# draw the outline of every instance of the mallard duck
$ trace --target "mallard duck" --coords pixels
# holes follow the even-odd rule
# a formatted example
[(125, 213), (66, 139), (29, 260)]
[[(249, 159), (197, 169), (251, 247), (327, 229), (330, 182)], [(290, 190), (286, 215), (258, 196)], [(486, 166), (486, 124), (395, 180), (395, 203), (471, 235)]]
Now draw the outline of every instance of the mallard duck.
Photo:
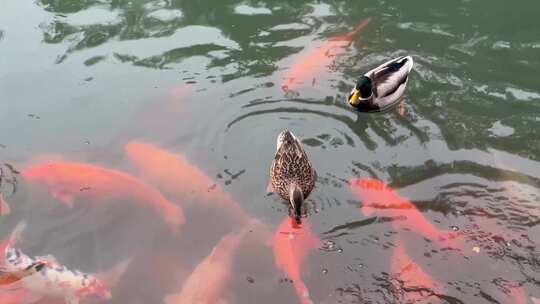
[(389, 61), (361, 76), (356, 85), (351, 92), (348, 98), (349, 104), (358, 110), (364, 112), (374, 112), (384, 110), (397, 103), (403, 95), (408, 81), (408, 76), (413, 66), (413, 60), (411, 56), (404, 56)]
[(301, 209), (304, 201), (309, 195), (314, 187), (316, 179), (316, 174), (300, 141), (292, 132), (285, 130), (277, 136), (277, 150), (271, 166), (270, 173), (271, 180), (268, 189), (269, 192), (276, 192), (285, 200), (289, 201), (291, 210), (297, 223), (301, 223), (301, 217), (302, 213)]

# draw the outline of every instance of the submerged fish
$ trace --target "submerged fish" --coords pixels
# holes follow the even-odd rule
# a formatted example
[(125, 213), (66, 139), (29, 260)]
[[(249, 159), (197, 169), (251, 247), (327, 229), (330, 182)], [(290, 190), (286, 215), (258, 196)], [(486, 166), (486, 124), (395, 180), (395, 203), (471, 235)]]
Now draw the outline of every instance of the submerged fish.
[(407, 253), (405, 248), (401, 242), (397, 241), (394, 250), (391, 262), (391, 273), (394, 278), (398, 280), (400, 290), (404, 291), (404, 303), (414, 303), (420, 300), (441, 292), (441, 287), (439, 283), (433, 280), (431, 276), (423, 271), (422, 267), (412, 260)]
[(6, 268), (6, 262), (5, 253), (8, 249), (12, 247), (19, 237), (21, 232), (24, 228), (24, 223), (19, 223), (15, 228), (9, 236), (5, 240), (0, 243), (0, 285), (8, 285), (16, 282), (27, 276), (31, 275), (38, 271), (42, 269), (45, 264), (43, 262), (39, 262), (33, 263), (24, 268), (12, 271)]
[(311, 83), (314, 78), (326, 70), (332, 61), (334, 57), (329, 53), (336, 49), (344, 46), (343, 41), (351, 43), (370, 22), (372, 18), (367, 18), (358, 24), (358, 26), (351, 32), (335, 36), (328, 40), (318, 47), (311, 49), (304, 55), (288, 70), (282, 87), (285, 90), (293, 90), (304, 83)]
[(224, 191), (222, 187), (218, 185), (200, 169), (188, 161), (187, 158), (180, 154), (174, 154), (151, 144), (136, 141), (132, 141), (125, 146), (125, 150), (129, 158), (140, 170), (143, 178), (160, 189), (167, 195), (188, 202), (195, 200), (201, 200), (205, 203), (209, 203), (222, 208), (239, 219), (242, 223), (247, 223), (250, 217), (232, 197), (228, 192)]
[(228, 303), (226, 299), (226, 292), (231, 281), (234, 258), (241, 242), (249, 229), (246, 228), (238, 233), (231, 233), (222, 238), (218, 244), (213, 248), (211, 252), (193, 271), (183, 284), (180, 292), (176, 294), (172, 294), (165, 297), (164, 302), (167, 304), (224, 304)]
[[(33, 294), (65, 299), (66, 303), (71, 304), (78, 304), (82, 299), (93, 298), (108, 300), (112, 297), (108, 287), (103, 282), (109, 282), (111, 286), (117, 283), (118, 279), (125, 271), (129, 262), (123, 262), (109, 272), (99, 275), (94, 275), (81, 272), (77, 270), (71, 270), (62, 265), (52, 256), (32, 258), (10, 244), (5, 250), (3, 255), (6, 261), (5, 268), (10, 272), (17, 272), (25, 270), (34, 265), (42, 265), (31, 275), (23, 277), (20, 280), (22, 286)], [(17, 233), (20, 233), (24, 227), (24, 223), (18, 227)]]
[(31, 264), (25, 268), (13, 271), (5, 270), (0, 267), (0, 285), (9, 285), (19, 281), (24, 278), (34, 274), (42, 269), (45, 265), (45, 262), (38, 261), (32, 264)]
[(439, 229), (429, 222), (419, 210), (408, 200), (402, 197), (393, 189), (380, 180), (368, 178), (354, 178), (350, 180), (350, 185), (352, 192), (358, 196), (363, 201), (362, 210), (364, 215), (369, 216), (375, 212), (379, 215), (392, 217), (404, 215), (407, 219), (404, 221), (399, 221), (395, 220), (391, 222), (395, 228), (407, 228), (429, 239), (439, 241), (448, 246), (456, 247), (452, 239), (448, 238), (455, 235), (454, 233)]
[(321, 243), (320, 239), (312, 232), (311, 227), (307, 220), (303, 222), (302, 226), (297, 226), (294, 221), (287, 217), (280, 225), (274, 235), (272, 242), (276, 266), (287, 274), (292, 281), (301, 304), (312, 304), (308, 289), (303, 281), (301, 277), (301, 269), (304, 261), (311, 251), (319, 247)]
[(168, 200), (157, 190), (151, 187), (140, 180), (126, 173), (119, 171), (82, 163), (68, 162), (53, 162), (33, 166), (22, 171), (22, 175), (27, 181), (45, 185), (53, 196), (72, 207), (76, 198), (85, 198), (100, 202), (118, 199), (124, 199), (139, 203), (156, 211), (165, 221), (173, 231), (177, 231), (185, 222), (184, 214), (181, 208)]

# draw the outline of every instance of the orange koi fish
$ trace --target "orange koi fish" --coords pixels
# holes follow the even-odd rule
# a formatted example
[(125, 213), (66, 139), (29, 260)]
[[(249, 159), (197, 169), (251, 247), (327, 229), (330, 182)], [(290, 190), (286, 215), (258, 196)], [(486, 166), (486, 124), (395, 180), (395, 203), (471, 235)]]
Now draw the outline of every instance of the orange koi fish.
[(431, 276), (423, 271), (423, 269), (409, 257), (404, 246), (398, 241), (394, 250), (391, 263), (391, 274), (400, 282), (402, 290), (406, 291), (405, 295), (406, 299), (403, 303), (414, 303), (422, 299), (440, 292), (441, 287), (439, 283), (433, 280)]
[(231, 280), (231, 274), (235, 255), (241, 242), (249, 229), (245, 229), (238, 233), (231, 233), (222, 238), (218, 244), (213, 248), (211, 252), (193, 271), (183, 284), (180, 292), (176, 294), (172, 294), (165, 297), (164, 302), (167, 304), (223, 304), (227, 303), (225, 297), (227, 287)]
[[(350, 185), (352, 192), (358, 196), (363, 201), (362, 210), (363, 214), (368, 216), (375, 212), (380, 215), (394, 217), (392, 216), (404, 215), (408, 218), (404, 221), (392, 221), (394, 228), (408, 228), (418, 233), (431, 240), (439, 240), (445, 236), (452, 236), (453, 233), (439, 229), (429, 222), (417, 208), (408, 200), (402, 197), (393, 189), (380, 180), (367, 178), (354, 178), (350, 180)], [(455, 245), (452, 240), (444, 240), (445, 245)]]
[(125, 146), (125, 150), (129, 158), (140, 170), (143, 179), (156, 186), (167, 195), (188, 202), (195, 200), (201, 200), (207, 203), (217, 204), (216, 205), (231, 213), (243, 223), (247, 223), (250, 217), (231, 196), (230, 194), (217, 184), (201, 170), (189, 162), (186, 157), (180, 154), (173, 154), (154, 145), (135, 141), (132, 141)]
[(87, 164), (71, 162), (50, 162), (30, 167), (21, 172), (26, 181), (46, 185), (53, 196), (69, 206), (73, 206), (75, 198), (84, 198), (96, 201), (102, 201), (120, 199), (129, 199), (142, 205), (151, 208), (163, 217), (165, 221), (173, 231), (178, 231), (179, 227), (185, 223), (185, 218), (182, 209), (168, 200), (157, 190), (151, 187), (135, 177), (123, 172)]
[(352, 32), (336, 36), (323, 43), (319, 47), (310, 49), (306, 54), (301, 57), (299, 61), (288, 70), (285, 76), (285, 80), (281, 88), (286, 91), (296, 89), (304, 83), (311, 83), (315, 76), (316, 76), (323, 72), (329, 66), (332, 61), (333, 57), (330, 52), (344, 46), (342, 42), (347, 42), (351, 43), (370, 22), (372, 18), (367, 18), (358, 24), (358, 25)]
[(276, 266), (287, 274), (292, 281), (301, 304), (312, 304), (307, 287), (301, 277), (301, 268), (304, 261), (311, 251), (320, 247), (321, 241), (317, 236), (313, 234), (310, 224), (305, 220), (301, 226), (297, 226), (288, 216), (280, 225), (274, 235), (272, 242)]

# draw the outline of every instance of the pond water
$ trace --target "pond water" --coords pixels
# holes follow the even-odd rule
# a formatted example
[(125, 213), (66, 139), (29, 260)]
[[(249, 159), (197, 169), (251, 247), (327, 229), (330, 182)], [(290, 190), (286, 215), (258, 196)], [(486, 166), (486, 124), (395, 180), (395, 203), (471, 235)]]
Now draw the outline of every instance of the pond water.
[[(504, 0), (416, 1), (369, 1), (101, 0), (1, 0), (0, 5), (0, 157), (2, 164), (0, 191), (11, 211), (0, 218), (0, 240), (6, 240), (19, 222), (27, 223), (15, 246), (30, 256), (50, 255), (67, 268), (101, 275), (113, 294), (110, 300), (84, 299), (82, 303), (412, 303), (540, 303), (540, 81), (540, 40), (539, 1), (526, 0), (513, 4)], [(290, 230), (287, 205), (276, 194), (266, 194), (270, 165), (275, 154), (276, 136), (285, 128), (300, 137), (319, 177), (307, 203), (302, 227)], [(358, 76), (390, 59), (411, 54), (415, 63), (402, 104), (388, 111), (375, 114), (358, 113), (345, 101)], [(0, 289), (1, 303), (64, 303), (64, 298), (32, 291), (26, 285)], [(370, 196), (363, 192), (374, 178), (390, 186)], [(389, 203), (396, 200), (401, 207), (366, 208), (374, 198)], [(251, 218), (260, 223), (244, 229)]]

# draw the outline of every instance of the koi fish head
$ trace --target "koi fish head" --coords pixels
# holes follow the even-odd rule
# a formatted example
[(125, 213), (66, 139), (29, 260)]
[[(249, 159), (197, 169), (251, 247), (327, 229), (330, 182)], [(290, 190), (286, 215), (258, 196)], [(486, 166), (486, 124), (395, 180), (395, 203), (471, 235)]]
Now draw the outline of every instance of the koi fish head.
[(45, 164), (43, 165), (39, 165), (28, 168), (22, 171), (21, 174), (26, 180), (33, 181), (46, 181), (50, 180), (51, 172), (52, 171), (54, 171), (54, 167), (56, 167), (52, 164)]

